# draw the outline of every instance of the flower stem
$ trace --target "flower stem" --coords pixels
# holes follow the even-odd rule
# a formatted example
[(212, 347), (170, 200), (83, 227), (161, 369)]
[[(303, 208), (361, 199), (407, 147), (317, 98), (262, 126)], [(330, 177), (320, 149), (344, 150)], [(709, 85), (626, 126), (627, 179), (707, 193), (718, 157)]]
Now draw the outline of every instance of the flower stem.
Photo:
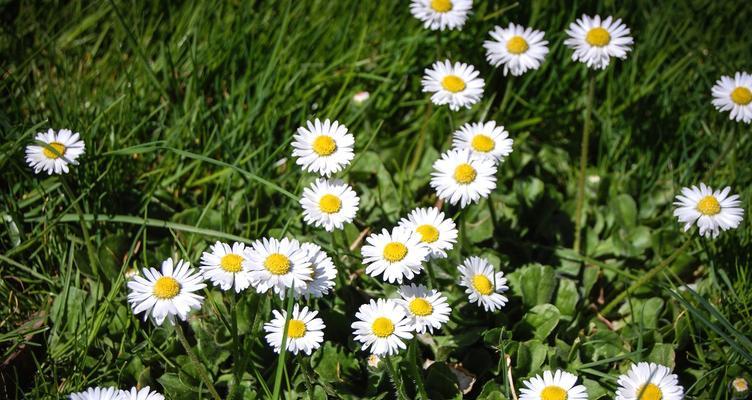
[(92, 242), (89, 230), (84, 218), (84, 214), (74, 195), (72, 190), (68, 184), (67, 180), (64, 176), (60, 176), (61, 185), (68, 198), (71, 199), (73, 206), (79, 218), (89, 261), (91, 270), (95, 274), (97, 274), (99, 265), (97, 254)]
[(582, 138), (577, 187), (575, 218), (574, 245), (573, 248), (575, 252), (579, 254), (581, 249), (581, 232), (583, 220), (583, 214), (585, 203), (585, 177), (588, 157), (589, 143), (589, 139), (592, 128), (592, 112), (594, 100), (595, 82), (595, 75), (591, 75), (588, 88)]
[(428, 395), (426, 391), (424, 382), (422, 378), (421, 371), (422, 369), (418, 361), (417, 353), (419, 348), (419, 344), (417, 334), (414, 337), (413, 342), (408, 350), (408, 354), (411, 372), (415, 381), (419, 395), (422, 400), (430, 400)]
[[(240, 343), (238, 331), (237, 312), (237, 293), (234, 291), (230, 294), (231, 332), (235, 354), (235, 357), (239, 356), (243, 354)], [(232, 399), (238, 391), (240, 382), (241, 373), (241, 363), (234, 359), (233, 368), (233, 377), (232, 386), (230, 390), (230, 398)]]
[(215, 388), (206, 370), (199, 360), (189, 343), (179, 322), (174, 325), (179, 340), (185, 349), (189, 357), (193, 363), (195, 365), (201, 379), (207, 387), (212, 396), (216, 400), (222, 400)]
[(396, 395), (398, 400), (406, 399), (402, 391), (403, 384), (401, 379), (393, 364), (393, 361), (391, 357), (387, 355), (384, 358), (385, 363), (393, 384), (395, 388)]
[(278, 362), (275, 374), (275, 378), (272, 399), (276, 400), (280, 398), (281, 384), (287, 350), (288, 328), (289, 322), (291, 318), (294, 301), (294, 281), (287, 293), (287, 300), (286, 315)]

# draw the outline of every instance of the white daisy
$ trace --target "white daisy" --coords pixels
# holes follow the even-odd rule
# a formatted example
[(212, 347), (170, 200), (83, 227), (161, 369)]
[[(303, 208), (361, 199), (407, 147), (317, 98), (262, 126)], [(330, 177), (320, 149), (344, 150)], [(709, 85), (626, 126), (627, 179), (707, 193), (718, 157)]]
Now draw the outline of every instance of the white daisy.
[(484, 258), (472, 256), (464, 260), (464, 265), (457, 266), (461, 276), (459, 284), (465, 287), (471, 303), (476, 303), (483, 306), (486, 311), (494, 311), (503, 307), (508, 302), (508, 298), (501, 294), (508, 290), (507, 281), (502, 271), (494, 273), (494, 267)]
[(424, 22), (424, 27), (432, 30), (461, 29), (467, 19), (468, 15), (472, 8), (472, 0), (412, 0), (410, 7), (411, 13), (418, 19)]
[(483, 45), (486, 49), (486, 56), (489, 63), (496, 67), (503, 65), (503, 73), (506, 77), (508, 72), (515, 76), (519, 76), (530, 70), (538, 69), (549, 50), (547, 46), (548, 42), (544, 39), (544, 32), (511, 23), (506, 29), (497, 26), (489, 33), (493, 40), (486, 40)]
[(106, 388), (98, 387), (91, 387), (86, 389), (86, 391), (69, 394), (69, 400), (115, 400), (119, 399), (120, 394), (116, 388), (110, 387)]
[(742, 394), (746, 394), (746, 393), (749, 389), (749, 385), (746, 379), (742, 377), (737, 377), (731, 382), (730, 386), (735, 393), (737, 395)]
[(345, 126), (336, 121), (332, 122), (328, 119), (322, 123), (318, 118), (313, 122), (307, 120), (307, 129), (303, 127), (298, 128), (298, 134), (294, 135), (293, 148), (293, 156), (299, 158), (295, 161), (306, 171), (317, 173), (324, 176), (328, 176), (341, 170), (350, 163), (354, 156), (353, 151), (354, 139)]
[(124, 390), (120, 391), (120, 395), (119, 400), (164, 400), (164, 396), (156, 391), (151, 391), (149, 386), (145, 386), (140, 390), (137, 389), (137, 387), (132, 387), (129, 392)]
[[(323, 341), (323, 330), (325, 326), (321, 318), (317, 318), (317, 311), (309, 310), (308, 307), (303, 307), (301, 311), (295, 303), (287, 328), (287, 334), (286, 349), (294, 354), (296, 354), (301, 351), (309, 355), (320, 346)], [(274, 348), (275, 353), (279, 353), (281, 348), (287, 314), (285, 310), (278, 311), (273, 310), (274, 319), (264, 325), (264, 329), (267, 333), (266, 338), (267, 343)]]
[(203, 296), (193, 293), (206, 287), (203, 282), (204, 278), (200, 272), (190, 266), (190, 262), (179, 260), (174, 267), (172, 258), (168, 258), (162, 263), (161, 272), (154, 268), (144, 268), (142, 272), (144, 276), (134, 276), (128, 283), (129, 292), (128, 300), (132, 307), (135, 315), (144, 312), (144, 320), (151, 316), (157, 325), (162, 325), (166, 318), (171, 324), (175, 324), (175, 315), (185, 322), (190, 311), (200, 309), (203, 301)]
[(413, 210), (407, 217), (400, 220), (399, 226), (408, 230), (416, 232), (420, 235), (421, 241), (427, 245), (430, 249), (429, 258), (437, 259), (447, 257), (446, 251), (451, 250), (457, 240), (458, 231), (454, 222), (451, 218), (445, 217), (444, 213), (438, 209), (433, 207), (427, 208), (418, 208)]
[(576, 384), (578, 378), (576, 375), (560, 370), (556, 370), (554, 374), (548, 370), (544, 372), (542, 377), (538, 375), (523, 382), (524, 388), (520, 388), (520, 395), (519, 400), (586, 400), (588, 397), (585, 386)]
[(83, 141), (79, 139), (79, 134), (66, 129), (61, 129), (57, 133), (52, 129), (48, 129), (47, 133), (43, 132), (36, 133), (35, 141), (45, 143), (47, 146), (36, 144), (28, 145), (25, 150), (27, 163), (37, 174), (43, 170), (49, 175), (67, 173), (69, 172), (68, 164), (76, 165), (76, 159), (84, 153), (85, 149), (85, 145)]
[(303, 243), (300, 248), (308, 254), (308, 259), (311, 264), (312, 278), (304, 287), (296, 287), (296, 296), (300, 296), (320, 298), (327, 294), (334, 288), (337, 271), (331, 258), (318, 245), (311, 243)]
[(738, 195), (729, 195), (730, 187), (716, 191), (700, 182), (700, 187), (682, 188), (682, 195), (677, 195), (674, 203), (677, 207), (674, 211), (674, 216), (678, 217), (679, 222), (684, 223), (684, 231), (689, 230), (695, 222), (699, 228), (699, 232), (701, 236), (713, 238), (717, 237), (721, 230), (728, 230), (738, 227), (743, 218), (744, 211), (740, 206), (741, 202)]
[(752, 122), (752, 75), (746, 72), (736, 72), (735, 77), (722, 76), (712, 88), (713, 99), (712, 104), (720, 111), (730, 111), (730, 119), (747, 123)]
[(302, 290), (312, 280), (311, 276), (313, 272), (307, 251), (303, 250), (297, 240), (285, 238), (278, 240), (274, 238), (264, 238), (254, 242), (251, 247), (245, 249), (246, 260), (242, 261), (250, 268), (250, 276), (252, 284), (256, 289), (258, 293), (266, 293), (270, 288), (282, 298), (285, 297), (287, 289), (294, 286), (295, 290)]
[(339, 180), (331, 180), (317, 179), (308, 187), (304, 189), (300, 203), (303, 209), (304, 221), (317, 227), (322, 227), (327, 231), (331, 232), (335, 229), (343, 229), (345, 223), (350, 223), (355, 217), (358, 210), (359, 198), (353, 189), (345, 183)]
[(234, 287), (235, 291), (238, 293), (244, 290), (251, 285), (250, 274), (250, 269), (248, 265), (243, 263), (245, 256), (245, 244), (237, 242), (231, 245), (217, 241), (214, 245), (210, 247), (211, 252), (203, 252), (201, 259), (201, 264), (200, 268), (205, 278), (210, 280), (215, 286), (219, 286), (221, 290), (226, 291)]
[(412, 327), (405, 314), (404, 308), (391, 300), (379, 299), (375, 302), (372, 298), (369, 304), (362, 304), (356, 314), (357, 321), (352, 324), (356, 340), (362, 342), (364, 351), (370, 348), (371, 353), (380, 356), (397, 354), (400, 349), (406, 349), (406, 344), (402, 341), (412, 338)]
[(591, 17), (584, 15), (570, 26), (566, 32), (570, 36), (564, 43), (574, 50), (572, 59), (586, 64), (589, 68), (598, 69), (604, 69), (609, 65), (611, 57), (625, 59), (633, 43), (633, 38), (629, 36), (630, 30), (619, 19), (615, 20), (610, 16), (602, 20), (600, 16)]
[(495, 162), (500, 162), (512, 152), (512, 147), (513, 141), (509, 136), (508, 132), (501, 125), (497, 126), (495, 121), (488, 121), (490, 122), (468, 123), (464, 124), (461, 128), (453, 133), (453, 149), (468, 149), (475, 155), (492, 159)]
[(426, 68), (424, 77), (422, 80), (423, 92), (433, 92), (431, 99), (435, 105), (441, 105), (448, 104), (451, 111), (456, 111), (463, 107), (469, 108), (480, 100), (483, 94), (484, 88), (484, 80), (478, 77), (479, 73), (472, 65), (457, 62), (453, 66), (449, 60), (435, 62), (431, 68)]
[(641, 362), (637, 364), (633, 364), (627, 374), (622, 375), (617, 379), (618, 387), (616, 393), (616, 400), (680, 400), (684, 397), (683, 388), (678, 382), (678, 378), (676, 374), (671, 374), (671, 370), (665, 366), (653, 363)]
[(454, 205), (459, 203), (462, 209), (471, 203), (478, 202), (481, 197), (486, 198), (496, 186), (496, 175), (497, 170), (494, 162), (486, 157), (482, 158), (473, 154), (469, 149), (453, 149), (442, 154), (441, 159), (434, 162), (432, 176), (430, 184), (437, 192), (438, 197)]
[(410, 286), (400, 286), (399, 291), (401, 298), (394, 301), (404, 307), (411, 326), (418, 333), (423, 333), (428, 332), (433, 333), (433, 329), (440, 329), (442, 325), (448, 321), (451, 310), (446, 297), (436, 290), (430, 290), (422, 285), (411, 284)]
[(390, 283), (402, 283), (404, 278), (410, 280), (423, 269), (422, 262), (426, 261), (430, 250), (421, 239), (421, 235), (416, 232), (400, 227), (394, 227), (390, 233), (384, 228), (380, 234), (374, 233), (366, 238), (366, 245), (362, 246), (363, 264), (367, 264), (366, 273), (371, 276), (376, 277), (383, 274), (383, 279)]

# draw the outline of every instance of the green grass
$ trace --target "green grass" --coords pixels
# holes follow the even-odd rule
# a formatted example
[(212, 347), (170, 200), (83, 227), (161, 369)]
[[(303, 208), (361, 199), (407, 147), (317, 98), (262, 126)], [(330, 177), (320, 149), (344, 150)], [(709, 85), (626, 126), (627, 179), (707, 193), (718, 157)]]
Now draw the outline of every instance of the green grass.
[[(0, 29), (0, 167), (3, 228), (0, 232), (0, 299), (1, 398), (55, 398), (93, 386), (149, 385), (175, 399), (208, 398), (209, 393), (171, 327), (156, 328), (132, 315), (126, 302), (125, 273), (177, 255), (197, 265), (202, 251), (213, 242), (288, 236), (321, 244), (335, 259), (341, 277), (335, 295), (310, 303), (326, 322), (326, 345), (309, 359), (288, 355), (283, 369), (259, 332), (274, 310), (288, 306), (277, 298), (246, 293), (237, 298), (237, 332), (242, 351), (235, 352), (229, 297), (211, 288), (203, 308), (184, 325), (188, 340), (222, 396), (227, 396), (237, 367), (241, 385), (231, 394), (246, 399), (271, 397), (277, 377), (285, 398), (394, 398), (396, 388), (410, 398), (416, 397), (416, 373), (432, 399), (460, 398), (451, 369), (460, 364), (476, 378), (468, 398), (512, 399), (511, 387), (549, 367), (578, 372), (593, 399), (613, 397), (617, 378), (633, 361), (650, 360), (673, 366), (688, 394), (699, 399), (729, 399), (728, 382), (752, 370), (752, 288), (748, 215), (740, 228), (711, 241), (680, 230), (671, 203), (679, 188), (703, 181), (715, 187), (730, 185), (750, 210), (752, 182), (750, 127), (713, 110), (709, 89), (718, 77), (751, 68), (752, 7), (733, 1), (652, 2), (478, 1), (464, 30), (438, 34), (425, 30), (409, 13), (407, 1), (278, 1), (264, 2), (73, 2), (67, 3), (1, 2)], [(416, 206), (433, 205), (436, 197), (428, 185), (432, 162), (450, 146), (451, 133), (463, 123), (483, 119), (505, 124), (515, 141), (515, 152), (501, 165), (491, 213), (486, 200), (465, 210), (444, 206), (461, 228), (460, 242), (445, 261), (433, 263), (437, 282), (453, 306), (452, 320), (444, 329), (392, 359), (397, 377), (390, 378), (385, 367), (367, 368), (366, 355), (354, 341), (350, 325), (358, 306), (373, 298), (393, 295), (396, 288), (365, 275), (359, 250), (349, 248), (363, 229), (389, 227)], [(297, 199), (312, 178), (293, 163), (290, 142), (296, 128), (312, 117), (338, 119), (356, 135), (356, 159), (343, 176), (362, 197), (357, 222), (332, 235), (303, 224)], [(596, 74), (582, 257), (572, 251), (578, 159), (589, 74), (563, 45), (567, 25), (584, 12), (617, 15), (632, 29), (636, 44), (628, 58)], [(512, 21), (545, 30), (552, 50), (542, 67), (519, 78), (507, 78), (486, 63), (482, 43), (491, 27)], [(432, 105), (419, 84), (423, 72), (438, 56), (478, 66), (487, 88), (481, 104), (457, 113)], [(86, 155), (64, 178), (34, 175), (24, 162), (24, 149), (35, 133), (48, 127), (74, 129), (86, 140)], [(457, 283), (456, 265), (469, 255), (484, 255), (511, 278), (511, 303), (492, 315), (469, 303)], [(599, 318), (598, 311), (689, 239), (690, 244), (655, 277)], [(365, 106), (352, 103), (351, 97), (363, 89), (372, 94)], [(427, 371), (418, 367), (426, 360), (436, 361)], [(680, 287), (696, 283), (696, 294)]]

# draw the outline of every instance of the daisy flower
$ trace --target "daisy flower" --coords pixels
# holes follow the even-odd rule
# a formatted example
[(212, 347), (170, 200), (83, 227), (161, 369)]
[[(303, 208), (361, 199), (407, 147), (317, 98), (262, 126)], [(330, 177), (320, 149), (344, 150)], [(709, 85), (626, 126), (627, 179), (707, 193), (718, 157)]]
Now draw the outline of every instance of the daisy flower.
[(544, 32), (511, 23), (506, 29), (497, 26), (489, 33), (493, 40), (486, 40), (483, 45), (486, 49), (486, 56), (489, 63), (496, 67), (503, 65), (503, 75), (510, 73), (515, 76), (519, 76), (530, 70), (538, 69), (549, 50), (547, 46), (548, 42), (544, 39)]
[(509, 136), (508, 132), (501, 125), (497, 126), (495, 121), (471, 123), (465, 124), (453, 134), (453, 149), (469, 149), (473, 154), (483, 158), (487, 158), (491, 159), (495, 162), (500, 162), (512, 152), (512, 147), (513, 141)]
[(539, 374), (523, 382), (524, 388), (520, 388), (520, 400), (585, 400), (588, 398), (585, 386), (581, 385), (575, 385), (578, 378), (576, 375), (561, 370), (557, 370), (552, 374), (551, 370), (544, 371), (542, 378)]
[(339, 180), (332, 180), (317, 179), (308, 187), (304, 189), (300, 203), (303, 209), (304, 222), (318, 227), (322, 227), (327, 231), (331, 232), (335, 229), (343, 229), (345, 223), (351, 223), (358, 212), (359, 198), (355, 192), (350, 186)]
[(297, 157), (296, 163), (301, 166), (305, 171), (314, 172), (327, 177), (341, 170), (350, 163), (354, 156), (353, 151), (354, 139), (345, 126), (336, 121), (332, 122), (328, 119), (322, 123), (318, 118), (313, 122), (307, 121), (307, 129), (303, 127), (298, 128), (298, 134), (294, 135), (293, 148), (293, 157)]
[(730, 187), (715, 191), (701, 182), (699, 187), (694, 186), (690, 188), (686, 187), (681, 190), (682, 195), (677, 195), (674, 203), (677, 207), (674, 211), (674, 216), (678, 217), (679, 222), (684, 223), (684, 231), (689, 230), (696, 222), (701, 236), (716, 238), (722, 230), (736, 229), (742, 220), (744, 211), (740, 206), (741, 202), (738, 195), (729, 195)]
[(433, 328), (438, 329), (449, 320), (449, 316), (451, 309), (447, 302), (447, 298), (436, 290), (430, 290), (422, 285), (411, 284), (410, 286), (400, 286), (399, 291), (401, 298), (394, 301), (403, 306), (405, 309), (409, 323), (416, 332), (421, 334), (427, 332), (433, 333)]
[(712, 88), (713, 99), (712, 104), (720, 111), (730, 111), (730, 119), (747, 123), (752, 122), (752, 75), (746, 72), (736, 72), (734, 78), (727, 76), (722, 76)]
[(183, 321), (187, 320), (187, 314), (193, 309), (197, 310), (201, 308), (204, 297), (194, 293), (206, 287), (202, 273), (191, 267), (188, 261), (179, 260), (174, 267), (173, 259), (169, 258), (162, 262), (161, 272), (154, 268), (144, 268), (142, 272), (144, 276), (134, 276), (128, 283), (129, 290), (128, 301), (132, 306), (134, 315), (144, 312), (144, 320), (151, 316), (157, 325), (162, 325), (166, 318), (171, 324), (175, 324), (175, 315)]
[(483, 94), (484, 88), (484, 81), (478, 77), (479, 73), (472, 65), (457, 62), (453, 66), (449, 60), (435, 62), (431, 68), (426, 68), (424, 77), (422, 80), (423, 92), (432, 92), (431, 100), (437, 105), (441, 105), (448, 104), (451, 111), (456, 111), (463, 107), (469, 108), (480, 100)]
[[(303, 307), (301, 311), (295, 303), (287, 328), (287, 334), (286, 349), (294, 354), (296, 354), (301, 351), (309, 355), (320, 346), (323, 341), (323, 330), (325, 326), (321, 318), (317, 318), (317, 311), (309, 310), (308, 307)], [(285, 310), (277, 311), (273, 311), (274, 318), (271, 322), (265, 323), (264, 329), (267, 333), (266, 338), (267, 343), (274, 348), (275, 353), (279, 353), (281, 348), (287, 314)]]
[(435, 189), (439, 198), (447, 201), (453, 205), (459, 204), (463, 208), (471, 203), (478, 202), (481, 197), (486, 198), (496, 186), (496, 175), (497, 170), (494, 162), (486, 157), (482, 158), (474, 155), (469, 149), (454, 149), (446, 152), (433, 165), (432, 177), (430, 183), (431, 187)]
[(430, 252), (428, 258), (438, 259), (447, 257), (446, 251), (451, 250), (457, 240), (458, 231), (454, 222), (451, 218), (445, 217), (444, 213), (438, 209), (433, 207), (427, 208), (416, 208), (405, 218), (400, 219), (399, 226), (405, 229), (416, 232), (420, 235), (420, 240), (429, 248)]
[(461, 275), (459, 284), (465, 287), (471, 303), (476, 303), (483, 306), (486, 311), (494, 311), (503, 307), (508, 301), (507, 297), (501, 294), (508, 290), (507, 280), (504, 276), (503, 272), (494, 273), (493, 267), (486, 259), (479, 257), (473, 256), (466, 259), (463, 264), (457, 267)]
[(35, 144), (28, 145), (25, 150), (27, 164), (38, 174), (43, 170), (49, 175), (67, 173), (69, 172), (68, 164), (76, 165), (76, 159), (84, 153), (85, 149), (85, 145), (83, 141), (79, 139), (79, 134), (66, 129), (61, 129), (57, 133), (52, 129), (48, 129), (47, 133), (41, 132), (37, 133), (35, 137), (35, 141), (44, 143), (46, 146)]
[(302, 290), (312, 280), (311, 276), (313, 272), (307, 251), (301, 249), (300, 244), (297, 240), (285, 238), (278, 240), (274, 238), (265, 238), (254, 242), (251, 247), (245, 249), (246, 260), (242, 262), (250, 268), (250, 277), (252, 284), (256, 289), (258, 293), (266, 293), (270, 288), (283, 299), (288, 288), (293, 287), (297, 290)]
[(250, 286), (251, 282), (250, 277), (250, 269), (247, 264), (243, 266), (245, 247), (243, 243), (236, 242), (231, 245), (217, 241), (214, 245), (210, 247), (210, 252), (203, 252), (201, 259), (201, 264), (200, 268), (205, 278), (211, 281), (215, 286), (219, 286), (221, 290), (226, 291), (234, 287), (235, 291), (238, 293)]
[(616, 400), (680, 400), (684, 397), (683, 388), (679, 385), (677, 375), (671, 373), (670, 369), (662, 365), (644, 362), (641, 362), (637, 364), (633, 364), (627, 374), (621, 375), (617, 380), (618, 387), (616, 393)]
[(749, 389), (749, 385), (746, 379), (742, 377), (738, 377), (732, 380), (730, 385), (731, 389), (735, 392), (735, 395), (743, 395), (747, 393)]
[(472, 8), (472, 0), (412, 0), (410, 10), (414, 17), (422, 21), (425, 28), (433, 30), (457, 29), (461, 29), (467, 19), (468, 15)]
[(137, 387), (132, 387), (129, 392), (124, 390), (120, 391), (120, 395), (119, 400), (164, 400), (164, 396), (156, 391), (151, 391), (149, 386), (145, 386), (140, 390), (137, 389)]
[(69, 400), (119, 400), (119, 393), (117, 389), (112, 387), (105, 388), (99, 387), (89, 387), (86, 391), (69, 394)]
[(591, 17), (584, 15), (574, 23), (571, 23), (567, 33), (570, 37), (563, 43), (574, 50), (572, 59), (586, 64), (589, 68), (598, 69), (604, 69), (609, 65), (611, 57), (625, 59), (633, 43), (633, 38), (629, 36), (630, 30), (619, 19), (615, 20), (610, 16), (602, 20), (600, 16)]
[(422, 262), (426, 261), (430, 250), (421, 240), (421, 235), (416, 232), (400, 227), (394, 227), (390, 233), (384, 228), (380, 234), (373, 233), (366, 238), (366, 243), (361, 250), (363, 257), (363, 264), (367, 265), (366, 273), (371, 276), (376, 277), (383, 274), (383, 279), (390, 283), (402, 283), (404, 278), (410, 280), (422, 270)]
[(362, 342), (364, 351), (370, 348), (371, 353), (380, 356), (397, 354), (400, 349), (406, 349), (406, 344), (402, 341), (412, 339), (412, 327), (405, 314), (404, 308), (392, 300), (380, 299), (376, 301), (372, 299), (369, 304), (362, 304), (356, 314), (357, 321), (352, 324), (356, 340)]
[(300, 296), (320, 298), (329, 293), (330, 290), (334, 288), (337, 271), (331, 258), (318, 245), (311, 243), (302, 243), (301, 250), (305, 251), (308, 255), (308, 259), (311, 264), (311, 268), (312, 272), (311, 279), (304, 287), (296, 287), (296, 296)]

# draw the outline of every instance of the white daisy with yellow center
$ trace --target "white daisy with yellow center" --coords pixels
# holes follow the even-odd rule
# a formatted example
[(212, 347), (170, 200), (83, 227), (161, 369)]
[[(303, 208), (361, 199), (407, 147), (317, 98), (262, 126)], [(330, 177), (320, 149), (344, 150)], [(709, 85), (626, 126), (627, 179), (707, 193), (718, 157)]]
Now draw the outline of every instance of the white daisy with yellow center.
[(630, 35), (630, 30), (619, 19), (615, 20), (610, 16), (602, 20), (600, 16), (591, 17), (584, 15), (570, 26), (567, 32), (569, 38), (563, 43), (574, 50), (572, 59), (586, 64), (589, 68), (598, 69), (605, 69), (609, 64), (612, 57), (625, 59), (633, 43), (633, 39)]
[(200, 309), (203, 301), (203, 296), (194, 293), (206, 287), (203, 275), (198, 271), (190, 266), (188, 262), (179, 259), (175, 267), (172, 259), (169, 258), (162, 262), (161, 271), (154, 268), (142, 269), (143, 276), (133, 276), (127, 285), (129, 290), (128, 301), (131, 305), (135, 315), (144, 312), (144, 320), (151, 317), (156, 325), (161, 325), (166, 320), (174, 325), (176, 317), (185, 322), (190, 311)]
[(371, 300), (369, 304), (362, 304), (356, 314), (357, 321), (352, 324), (356, 341), (363, 343), (363, 348), (378, 356), (391, 355), (397, 354), (402, 349), (407, 349), (404, 341), (412, 338), (412, 326), (406, 316), (404, 308), (392, 300), (384, 299), (378, 299), (377, 301)]
[(713, 97), (712, 104), (721, 112), (730, 111), (730, 120), (741, 121), (748, 124), (752, 121), (752, 75), (746, 72), (736, 72), (734, 77), (726, 76), (721, 77), (712, 88), (712, 93)]
[(519, 76), (530, 70), (538, 69), (549, 51), (547, 42), (544, 38), (544, 32), (511, 23), (506, 29), (496, 26), (489, 34), (493, 40), (486, 40), (483, 45), (486, 49), (486, 56), (489, 63), (496, 67), (503, 66), (503, 75), (510, 73), (515, 76)]
[(211, 281), (215, 286), (219, 286), (221, 290), (226, 291), (233, 288), (238, 293), (251, 286), (250, 269), (247, 263), (244, 266), (245, 254), (245, 244), (237, 242), (230, 245), (219, 241), (210, 247), (210, 251), (202, 253), (200, 268), (205, 278)]
[(164, 396), (156, 391), (152, 391), (148, 385), (139, 390), (137, 387), (133, 387), (128, 391), (124, 390), (120, 391), (120, 395), (119, 400), (164, 400)]
[(653, 363), (642, 362), (632, 365), (629, 371), (625, 374), (620, 376), (617, 381), (618, 387), (616, 391), (616, 400), (681, 400), (684, 396), (684, 392), (683, 387), (679, 384), (677, 375), (671, 374), (671, 370), (665, 366)]
[(57, 132), (49, 128), (47, 132), (40, 132), (36, 134), (35, 139), (38, 144), (28, 145), (25, 150), (27, 163), (37, 174), (44, 170), (49, 175), (67, 173), (69, 172), (69, 164), (77, 165), (76, 159), (84, 153), (85, 149), (85, 145), (83, 141), (79, 139), (79, 134), (66, 129), (62, 129)]
[(484, 83), (483, 79), (479, 78), (479, 72), (471, 65), (458, 62), (453, 64), (448, 60), (435, 62), (431, 68), (426, 68), (424, 76), (422, 80), (423, 92), (429, 92), (433, 93), (431, 99), (435, 105), (443, 105), (448, 104), (451, 111), (456, 111), (463, 107), (469, 108), (481, 99), (484, 91)]
[(300, 127), (292, 143), (293, 149), (293, 157), (297, 157), (296, 163), (301, 166), (305, 171), (317, 173), (327, 177), (341, 170), (350, 163), (354, 156), (353, 149), (354, 139), (345, 126), (336, 121), (332, 122), (327, 118), (323, 123), (318, 119), (307, 121), (307, 127)]
[(304, 189), (300, 203), (303, 209), (304, 222), (317, 227), (322, 227), (327, 231), (331, 232), (335, 229), (344, 229), (344, 224), (352, 222), (357, 213), (360, 199), (350, 185), (338, 180), (331, 180), (317, 179), (308, 187)]
[(487, 157), (480, 157), (476, 155), (469, 149), (455, 149), (445, 152), (433, 165), (433, 170), (430, 185), (436, 190), (437, 196), (453, 205), (458, 204), (463, 208), (472, 203), (478, 202), (482, 198), (486, 198), (496, 187), (496, 179), (495, 175), (497, 171), (495, 163)]
[(72, 393), (68, 396), (70, 400), (120, 400), (120, 391), (113, 387), (91, 387), (82, 392)]
[(442, 325), (448, 322), (451, 310), (446, 297), (436, 290), (430, 290), (422, 285), (412, 284), (408, 286), (400, 286), (399, 291), (401, 298), (394, 301), (401, 305), (405, 308), (407, 317), (412, 327), (416, 332), (421, 334), (427, 332), (433, 333), (433, 329), (440, 329)]
[[(323, 329), (326, 327), (321, 318), (317, 318), (318, 312), (304, 307), (301, 309), (295, 304), (289, 321), (287, 325), (287, 334), (286, 349), (294, 354), (301, 352), (309, 355), (320, 346), (323, 341)], [(280, 353), (283, 338), (285, 330), (285, 323), (287, 316), (286, 310), (273, 310), (274, 317), (272, 321), (265, 323), (264, 328), (266, 332), (266, 341), (273, 348), (276, 353)]]
[(576, 384), (578, 378), (576, 375), (560, 370), (556, 370), (553, 374), (549, 369), (541, 375), (537, 375), (527, 380), (523, 381), (524, 388), (520, 388), (520, 393), (519, 400), (586, 400), (588, 397), (585, 386)]
[(294, 239), (284, 238), (280, 240), (273, 238), (265, 238), (254, 242), (252, 246), (245, 249), (246, 260), (242, 262), (250, 268), (251, 283), (256, 289), (258, 293), (265, 293), (271, 288), (280, 298), (284, 298), (288, 288), (294, 287), (296, 291), (304, 289), (308, 282), (312, 281), (313, 272), (308, 252), (302, 249), (299, 242)]
[(699, 188), (695, 186), (682, 188), (681, 195), (676, 196), (674, 215), (678, 218), (679, 222), (684, 223), (684, 231), (689, 230), (696, 222), (700, 235), (711, 238), (717, 237), (721, 230), (737, 229), (743, 218), (744, 210), (740, 206), (741, 202), (738, 195), (729, 196), (730, 187), (715, 191), (701, 182)]
[(308, 259), (311, 264), (311, 268), (312, 272), (311, 279), (304, 287), (296, 287), (295, 293), (297, 297), (303, 296), (307, 298), (311, 297), (316, 298), (320, 298), (327, 294), (334, 288), (337, 270), (331, 258), (318, 245), (311, 243), (303, 243), (300, 248), (308, 254)]
[(384, 280), (390, 283), (402, 283), (404, 279), (410, 280), (423, 269), (422, 263), (427, 260), (430, 249), (423, 241), (419, 233), (400, 227), (394, 227), (391, 232), (383, 229), (381, 234), (374, 233), (366, 238), (366, 243), (361, 250), (363, 257), (363, 264), (367, 265), (366, 272), (369, 276), (377, 277), (381, 275)]
[(476, 303), (481, 306), (487, 311), (492, 312), (503, 307), (508, 302), (508, 298), (501, 293), (508, 291), (507, 280), (504, 276), (503, 272), (494, 272), (493, 266), (484, 258), (472, 256), (464, 260), (463, 265), (457, 266), (460, 273), (460, 285), (466, 287), (465, 291), (469, 296), (470, 303)]
[(465, 22), (472, 8), (472, 0), (412, 0), (410, 10), (414, 17), (422, 21), (425, 28), (433, 30), (457, 29), (461, 29)]
[(735, 392), (736, 395), (742, 395), (746, 394), (749, 390), (749, 385), (746, 379), (742, 377), (738, 377), (733, 379), (730, 385), (731, 389)]
[(427, 208), (418, 208), (411, 211), (407, 218), (402, 218), (399, 224), (400, 227), (418, 233), (422, 242), (430, 249), (429, 259), (438, 259), (447, 257), (447, 251), (451, 250), (457, 240), (458, 235), (458, 231), (454, 222), (451, 218), (445, 217), (444, 213), (438, 209), (433, 207)]
[(474, 155), (491, 159), (496, 163), (502, 162), (512, 151), (513, 140), (509, 137), (509, 133), (505, 130), (504, 126), (499, 125), (497, 126), (495, 121), (488, 121), (490, 122), (466, 123), (453, 134), (453, 149), (469, 149)]

